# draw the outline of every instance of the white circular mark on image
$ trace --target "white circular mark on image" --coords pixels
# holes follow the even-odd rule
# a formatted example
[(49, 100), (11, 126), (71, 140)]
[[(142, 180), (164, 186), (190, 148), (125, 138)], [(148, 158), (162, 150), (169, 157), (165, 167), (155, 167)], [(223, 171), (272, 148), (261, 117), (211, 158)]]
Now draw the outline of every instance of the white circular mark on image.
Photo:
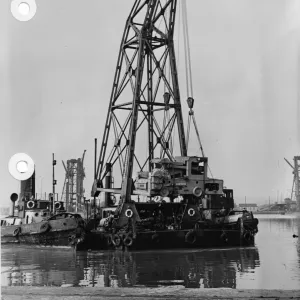
[(37, 7), (36, 1), (34, 0), (12, 0), (11, 3), (11, 11), (13, 16), (19, 21), (28, 21), (32, 19), (36, 13)]
[(34, 172), (35, 168), (34, 162), (30, 156), (24, 153), (17, 153), (11, 157), (8, 163), (8, 169), (10, 174), (16, 179), (22, 181), (22, 180), (26, 180), (32, 176)]
[(16, 166), (17, 170), (21, 173), (26, 173), (28, 170), (28, 166), (27, 162), (23, 161), (19, 161)]
[(30, 6), (29, 5), (27, 2), (21, 2), (18, 7), (18, 10), (20, 14), (24, 15), (24, 16), (29, 14), (30, 10)]

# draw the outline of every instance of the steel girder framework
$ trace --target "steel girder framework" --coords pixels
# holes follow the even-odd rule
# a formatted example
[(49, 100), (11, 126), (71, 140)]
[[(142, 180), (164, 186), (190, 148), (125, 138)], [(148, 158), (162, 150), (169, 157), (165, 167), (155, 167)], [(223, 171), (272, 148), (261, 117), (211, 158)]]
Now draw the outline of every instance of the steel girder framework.
[(300, 211), (300, 156), (295, 156), (294, 159), (294, 166), (285, 158), (284, 158), (285, 160), (293, 170), (294, 179), (293, 182), (292, 188), (291, 199), (293, 199), (293, 193), (295, 196), (295, 198), (297, 206), (297, 210)]
[(84, 190), (83, 186), (83, 182), (85, 175), (83, 165), (83, 161), (79, 158), (77, 159), (73, 159), (67, 160), (67, 165), (66, 167), (63, 161), (63, 164), (66, 172), (64, 185), (63, 187), (62, 198), (64, 195), (64, 203), (65, 201), (67, 211), (74, 211), (78, 212), (78, 210), (83, 203)]
[[(97, 196), (100, 190), (96, 191), (95, 186), (102, 186), (103, 179), (114, 165), (118, 164), (120, 169), (121, 193), (121, 199), (126, 202), (130, 200), (132, 188), (132, 177), (134, 169), (141, 171), (147, 168), (150, 172), (153, 167), (150, 160), (156, 157), (167, 157), (173, 161), (172, 138), (176, 129), (175, 123), (177, 122), (177, 130), (179, 147), (181, 156), (186, 156), (187, 152), (179, 89), (177, 70), (173, 40), (177, 0), (136, 0), (127, 20), (120, 47), (103, 137), (92, 195)], [(139, 144), (136, 148), (137, 135), (139, 135)], [(138, 155), (143, 152), (142, 158)], [(141, 150), (145, 145), (145, 151)]]
[(295, 192), (295, 196), (297, 204), (297, 210), (300, 211), (300, 156), (295, 156), (294, 159), (294, 178)]

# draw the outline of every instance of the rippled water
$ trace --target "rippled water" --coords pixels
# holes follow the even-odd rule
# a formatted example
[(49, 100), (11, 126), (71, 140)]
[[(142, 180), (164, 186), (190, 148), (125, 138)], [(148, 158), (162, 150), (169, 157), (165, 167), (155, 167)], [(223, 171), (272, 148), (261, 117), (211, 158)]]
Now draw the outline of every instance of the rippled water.
[(246, 248), (214, 249), (165, 251), (123, 252), (111, 251), (75, 253), (66, 249), (34, 249), (27, 247), (2, 245), (1, 254), (1, 286), (29, 285), (42, 286), (87, 286), (118, 287), (182, 285), (186, 287), (199, 288), (211, 288), (226, 287), (233, 288), (300, 289), (300, 251), (299, 238), (292, 238), (293, 234), (300, 235), (300, 219), (292, 216), (265, 216), (259, 215), (259, 232), (256, 237), (256, 247)]

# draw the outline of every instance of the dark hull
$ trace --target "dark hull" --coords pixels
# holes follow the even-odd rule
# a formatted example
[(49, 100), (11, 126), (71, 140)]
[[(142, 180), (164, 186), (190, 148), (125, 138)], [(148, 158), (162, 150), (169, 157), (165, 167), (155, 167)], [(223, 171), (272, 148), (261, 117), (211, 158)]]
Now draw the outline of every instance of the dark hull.
[(23, 244), (30, 244), (38, 246), (54, 246), (73, 247), (71, 246), (69, 237), (74, 233), (74, 230), (70, 229), (72, 230), (67, 230), (54, 232), (50, 232), (42, 234), (38, 234), (22, 235), (19, 238), (19, 242)]
[(93, 231), (87, 234), (83, 248), (94, 250), (107, 250), (111, 249), (136, 250), (167, 249), (192, 248), (226, 247), (253, 246), (254, 244), (254, 236), (248, 236), (244, 237), (239, 230), (226, 230), (225, 235), (223, 229), (205, 229), (195, 233), (195, 235), (187, 239), (186, 237), (189, 231), (190, 230), (173, 230), (141, 232), (137, 233), (135, 239), (132, 239), (132, 245), (128, 245), (124, 243), (125, 235), (120, 235), (120, 245), (112, 242), (114, 235), (105, 232)]
[(1, 244), (12, 243), (19, 243), (19, 241), (17, 237), (11, 236), (7, 236), (1, 235)]
[(73, 234), (73, 230), (67, 230), (69, 231), (54, 232), (50, 232), (42, 234), (38, 233), (37, 234), (25, 235), (17, 237), (3, 236), (1, 238), (1, 243), (15, 243), (32, 245), (39, 246), (51, 246), (72, 247), (71, 243), (70, 245), (69, 237)]
[[(52, 220), (48, 222), (44, 222), (28, 224), (7, 226), (1, 228), (1, 243), (15, 243), (38, 246), (44, 246), (67, 247), (71, 248), (76, 246), (83, 241), (84, 237), (82, 234), (83, 231), (79, 228), (76, 219), (60, 219), (58, 220)], [(19, 234), (15, 234), (17, 229)]]

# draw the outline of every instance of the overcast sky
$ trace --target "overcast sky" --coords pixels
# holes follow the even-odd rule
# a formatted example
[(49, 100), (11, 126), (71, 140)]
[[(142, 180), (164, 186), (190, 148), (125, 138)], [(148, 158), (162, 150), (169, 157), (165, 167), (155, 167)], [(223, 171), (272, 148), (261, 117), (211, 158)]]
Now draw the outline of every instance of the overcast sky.
[[(291, 161), (295, 155), (300, 155), (299, 57), (300, 17), (300, 2), (296, 0), (187, 0), (196, 117), (205, 153), (209, 158), (210, 166), (214, 177), (224, 179), (226, 186), (234, 189), (236, 203), (244, 202), (245, 195), (248, 202), (267, 203), (269, 195), (274, 202), (279, 194), (279, 198), (288, 196), (292, 186), (292, 170), (284, 160), (284, 156)], [(56, 170), (58, 183), (57, 191), (61, 193), (64, 179), (64, 170), (60, 160), (82, 157), (83, 150), (87, 150), (85, 162), (86, 176), (85, 182), (86, 196), (90, 195), (93, 178), (94, 137), (101, 142), (104, 124), (120, 42), (126, 20), (134, 0), (91, 0), (87, 1), (71, 0), (38, 0), (37, 14), (30, 22), (20, 22), (11, 17), (9, 1), (0, 1), (0, 79), (1, 119), (0, 176), (2, 199), (1, 205), (10, 205), (9, 197), (12, 192), (19, 192), (19, 184), (8, 172), (7, 164), (11, 156), (19, 152), (28, 153), (36, 163), (36, 191), (41, 192), (41, 182), (43, 192), (51, 192), (52, 153), (54, 152), (58, 163)], [(182, 46), (179, 55), (180, 86), (182, 98), (186, 98)], [(190, 154), (199, 154), (198, 145), (195, 138), (190, 143)]]

